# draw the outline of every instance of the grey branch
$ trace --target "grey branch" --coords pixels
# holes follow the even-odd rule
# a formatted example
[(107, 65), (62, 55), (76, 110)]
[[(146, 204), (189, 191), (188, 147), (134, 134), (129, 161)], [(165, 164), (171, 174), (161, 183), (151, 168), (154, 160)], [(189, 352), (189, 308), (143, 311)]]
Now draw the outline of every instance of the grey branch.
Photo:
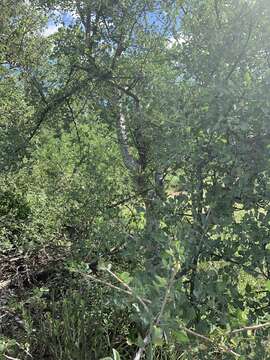
[(269, 322), (262, 324), (252, 325), (248, 326), (233, 330), (228, 334), (231, 335), (237, 334), (241, 332), (250, 331), (254, 331), (268, 327), (270, 327), (270, 322)]

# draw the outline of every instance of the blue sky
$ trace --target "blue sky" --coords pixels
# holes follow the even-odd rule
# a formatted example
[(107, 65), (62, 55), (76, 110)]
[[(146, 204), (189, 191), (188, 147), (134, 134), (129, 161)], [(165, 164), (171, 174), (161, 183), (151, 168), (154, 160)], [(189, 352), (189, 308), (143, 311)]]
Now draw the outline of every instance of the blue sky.
[[(51, 19), (50, 18), (47, 24), (47, 27), (44, 32), (44, 35), (47, 36), (51, 35), (56, 32), (62, 26), (67, 26), (73, 23), (75, 20), (74, 16), (69, 12), (60, 12), (56, 11), (53, 15)], [(148, 19), (149, 23), (157, 27), (157, 31), (161, 31), (163, 24), (160, 17), (160, 14), (152, 12), (148, 14)], [(179, 13), (179, 22), (183, 14)], [(56, 16), (58, 20), (52, 18)]]
[(59, 20), (58, 21), (53, 19), (54, 18), (49, 19), (47, 25), (46, 29), (44, 31), (44, 35), (47, 36), (51, 35), (57, 31), (62, 25), (66, 26), (73, 23), (75, 20), (71, 13), (69, 12), (55, 12), (54, 15), (55, 16), (59, 18)]

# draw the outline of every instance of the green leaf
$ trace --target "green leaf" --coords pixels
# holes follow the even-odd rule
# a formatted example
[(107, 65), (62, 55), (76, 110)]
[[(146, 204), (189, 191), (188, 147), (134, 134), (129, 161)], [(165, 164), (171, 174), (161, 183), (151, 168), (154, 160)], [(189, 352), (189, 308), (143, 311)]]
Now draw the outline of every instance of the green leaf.
[(98, 266), (98, 270), (100, 271), (104, 271), (111, 268), (111, 264), (108, 263), (102, 260), (100, 262), (99, 260)]
[(175, 331), (173, 334), (178, 342), (184, 344), (188, 343), (189, 341), (189, 339), (185, 331), (183, 330), (179, 330), (181, 331)]
[(154, 326), (153, 329), (152, 336), (152, 340), (154, 344), (158, 346), (162, 346), (163, 342), (163, 333), (162, 329), (156, 326)]
[(187, 306), (185, 306), (185, 308), (184, 317), (187, 322), (192, 320), (196, 317), (196, 313), (193, 307)]
[(236, 311), (236, 315), (238, 320), (240, 324), (246, 324), (247, 320), (247, 311), (245, 310), (243, 311), (239, 309)]
[(140, 334), (139, 336), (138, 334), (138, 338), (136, 343), (138, 347), (143, 347), (144, 346), (144, 342)]
[(119, 274), (119, 276), (123, 282), (126, 282), (124, 283), (129, 284), (132, 280), (133, 279), (128, 272), (123, 272)]
[(244, 80), (246, 85), (249, 86), (251, 84), (252, 80), (250, 73), (250, 72), (247, 71), (244, 76)]
[(163, 277), (161, 277), (157, 275), (156, 276), (157, 282), (154, 283), (158, 286), (156, 287), (165, 287), (167, 284), (167, 279)]
[(118, 350), (113, 349), (113, 360), (120, 360), (120, 356), (118, 352), (116, 351)]
[(267, 291), (270, 291), (270, 280), (267, 280), (265, 283), (265, 287)]
[(134, 342), (131, 338), (127, 338), (127, 344), (130, 346), (134, 344)]

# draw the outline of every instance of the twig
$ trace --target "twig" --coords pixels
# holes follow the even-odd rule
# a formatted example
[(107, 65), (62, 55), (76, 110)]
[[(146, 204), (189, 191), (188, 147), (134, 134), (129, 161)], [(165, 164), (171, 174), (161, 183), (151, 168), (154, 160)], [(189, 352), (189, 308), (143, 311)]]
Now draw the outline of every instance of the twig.
[(143, 341), (144, 345), (141, 347), (139, 349), (136, 354), (134, 358), (134, 360), (140, 360), (142, 356), (146, 346), (147, 346), (150, 341), (151, 338), (149, 333), (144, 339)]
[(132, 295), (132, 292), (125, 290), (110, 283), (103, 280), (98, 279), (94, 276), (89, 274), (81, 273), (79, 273), (88, 278), (89, 278), (94, 281), (101, 284), (109, 287), (113, 289), (118, 291), (123, 292), (129, 295)]
[(270, 327), (270, 322), (267, 322), (267, 323), (255, 325), (248, 326), (233, 330), (230, 333), (229, 331), (229, 335), (231, 335), (246, 331), (255, 331), (259, 329), (265, 328), (266, 327)]
[[(91, 279), (92, 280), (96, 282), (109, 287), (120, 292), (122, 292), (130, 296), (134, 296), (134, 293), (131, 291), (123, 289), (106, 281), (102, 280), (99, 279), (92, 275), (88, 274), (87, 274), (80, 272), (80, 274)], [(144, 298), (140, 300), (142, 300), (146, 303), (151, 304), (151, 301), (147, 299)]]
[(160, 323), (161, 318), (163, 315), (165, 308), (166, 305), (168, 301), (172, 286), (173, 286), (174, 280), (177, 273), (178, 272), (174, 269), (173, 269), (165, 294), (161, 307), (159, 314), (156, 319), (155, 323), (156, 325)]
[(237, 357), (240, 357), (241, 355), (235, 352), (231, 349), (228, 347), (223, 345), (217, 344), (212, 340), (209, 338), (201, 334), (196, 332), (193, 330), (187, 328), (183, 326), (180, 328), (185, 331), (191, 335), (192, 335), (201, 339), (209, 343), (218, 348), (219, 348), (224, 352), (229, 353)]
[(112, 276), (119, 282), (127, 289), (126, 291), (130, 292), (130, 293), (136, 297), (136, 298), (141, 304), (148, 313), (150, 311), (145, 303), (144, 299), (141, 298), (141, 297), (134, 293), (133, 289), (120, 278), (109, 269), (106, 269), (107, 272)]
[[(217, 348), (218, 348), (224, 352), (231, 354), (236, 357), (240, 357), (241, 355), (237, 353), (230, 348), (226, 346), (219, 344), (217, 344), (212, 340), (210, 338), (184, 326), (180, 328), (191, 335), (201, 339), (210, 344), (211, 344)], [(172, 275), (168, 284), (167, 288), (161, 307), (161, 309), (154, 323), (156, 325), (158, 325), (164, 312), (166, 304), (167, 304), (171, 288), (173, 284), (177, 272), (173, 271)], [(146, 346), (149, 344), (151, 337), (149, 331), (143, 341), (144, 345), (140, 347), (136, 354), (134, 358), (134, 360), (140, 360), (142, 356)], [(270, 322), (265, 324), (251, 326), (236, 330), (233, 331), (236, 332), (250, 330), (255, 330), (263, 327), (270, 326)]]
[[(154, 322), (154, 325), (158, 325), (159, 324), (162, 317), (167, 303), (169, 298), (170, 293), (177, 271), (174, 269), (172, 272), (165, 294), (164, 298), (162, 302), (160, 311), (156, 318)], [(135, 355), (134, 360), (140, 360), (142, 355), (143, 355), (145, 348), (149, 343), (151, 339), (150, 328), (149, 330), (143, 341), (143, 346), (141, 346)]]
[(6, 359), (13, 360), (20, 360), (22, 359), (12, 357), (4, 354), (4, 356)]

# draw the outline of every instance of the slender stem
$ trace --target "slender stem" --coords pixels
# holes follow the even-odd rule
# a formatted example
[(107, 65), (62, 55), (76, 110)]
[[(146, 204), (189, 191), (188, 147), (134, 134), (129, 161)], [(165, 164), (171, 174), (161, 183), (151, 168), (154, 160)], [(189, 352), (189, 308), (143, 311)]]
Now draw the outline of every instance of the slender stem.
[(228, 334), (231, 335), (236, 334), (238, 333), (248, 331), (255, 331), (259, 329), (265, 328), (266, 327), (270, 327), (270, 322), (267, 322), (267, 323), (255, 325), (248, 326), (233, 330)]
[(176, 274), (177, 273), (176, 270), (173, 270), (167, 287), (163, 301), (161, 307), (159, 314), (156, 319), (155, 324), (159, 324), (160, 321), (162, 317), (167, 303), (169, 299), (169, 294), (170, 296), (171, 289), (173, 285)]
[(20, 360), (22, 359), (12, 357), (4, 354), (4, 356), (6, 359), (13, 360)]
[[(154, 320), (154, 325), (158, 325), (159, 324), (162, 317), (167, 303), (169, 299), (169, 295), (174, 282), (175, 277), (177, 272), (176, 270), (173, 270), (167, 286), (164, 298), (162, 302), (160, 311), (156, 317), (155, 322)], [(140, 360), (144, 352), (145, 348), (149, 343), (151, 339), (150, 329), (149, 328), (148, 332), (143, 341), (144, 344), (139, 349), (135, 355), (134, 359), (132, 360)]]
[[(147, 299), (143, 298), (141, 298), (138, 296), (136, 296), (131, 288), (128, 288), (131, 290), (126, 290), (108, 282), (97, 278), (95, 276), (88, 274), (87, 274), (80, 272), (80, 274), (96, 282), (109, 287), (113, 289), (126, 294), (130, 296), (134, 296), (139, 300), (140, 298), (140, 302), (144, 304), (143, 306), (147, 308), (147, 311), (149, 311), (146, 304), (145, 303), (151, 304), (151, 301)], [(125, 284), (121, 279), (121, 283), (126, 285), (128, 284)]]
[(145, 299), (142, 299), (141, 297), (134, 293), (133, 289), (120, 278), (109, 269), (106, 269), (107, 272), (112, 276), (126, 288), (128, 292), (135, 296), (135, 297), (141, 304), (148, 313), (150, 311), (145, 303)]
[(196, 332), (193, 330), (187, 328), (183, 326), (182, 329), (191, 335), (192, 335), (201, 339), (207, 342), (220, 349), (224, 352), (229, 353), (235, 356), (236, 357), (240, 357), (241, 355), (235, 352), (231, 349), (228, 347), (223, 345), (217, 344), (215, 342), (209, 338), (201, 334)]
[(84, 276), (91, 279), (92, 280), (96, 282), (109, 287), (113, 289), (127, 294), (131, 296), (133, 294), (129, 291), (125, 290), (110, 283), (102, 280), (98, 279), (95, 277), (89, 274), (80, 273)]

